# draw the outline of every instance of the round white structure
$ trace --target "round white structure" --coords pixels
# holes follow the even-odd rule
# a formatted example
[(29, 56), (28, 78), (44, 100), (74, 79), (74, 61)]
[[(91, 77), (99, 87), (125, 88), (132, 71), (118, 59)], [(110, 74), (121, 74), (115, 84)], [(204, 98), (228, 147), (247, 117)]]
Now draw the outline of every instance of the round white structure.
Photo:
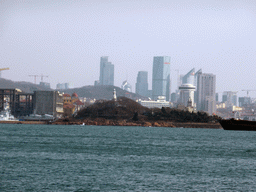
[(132, 87), (131, 86), (127, 81), (127, 80), (123, 82), (121, 86), (121, 89), (126, 90), (124, 91), (132, 92)]
[(192, 102), (192, 108), (194, 105), (194, 96), (195, 86), (191, 84), (183, 84), (179, 87), (180, 93), (179, 103), (184, 104), (182, 105), (187, 106), (189, 99), (189, 97)]

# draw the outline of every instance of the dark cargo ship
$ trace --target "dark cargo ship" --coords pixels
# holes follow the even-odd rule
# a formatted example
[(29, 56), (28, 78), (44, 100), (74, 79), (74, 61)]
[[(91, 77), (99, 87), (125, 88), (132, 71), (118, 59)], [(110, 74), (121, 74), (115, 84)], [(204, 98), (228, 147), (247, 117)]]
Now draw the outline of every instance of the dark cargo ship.
[(220, 123), (224, 130), (229, 130), (246, 131), (256, 131), (256, 121), (240, 120), (230, 119), (228, 120), (220, 120)]

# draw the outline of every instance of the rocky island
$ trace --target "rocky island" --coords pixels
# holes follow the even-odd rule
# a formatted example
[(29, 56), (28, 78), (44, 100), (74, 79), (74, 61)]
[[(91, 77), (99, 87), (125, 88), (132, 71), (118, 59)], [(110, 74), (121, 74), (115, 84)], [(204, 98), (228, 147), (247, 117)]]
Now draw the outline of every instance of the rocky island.
[(116, 101), (114, 100), (100, 100), (93, 104), (81, 110), (73, 117), (67, 117), (51, 122), (51, 124), (66, 125), (74, 125), (72, 124), (81, 125), (81, 124), (88, 125), (99, 125), (122, 126), (138, 126), (171, 127), (206, 128), (212, 128), (221, 129), (221, 125), (218, 123), (219, 117), (217, 116), (210, 116), (204, 112), (195, 112), (197, 113), (187, 111), (170, 108), (152, 108), (152, 109), (144, 107), (135, 101), (126, 97), (118, 97)]

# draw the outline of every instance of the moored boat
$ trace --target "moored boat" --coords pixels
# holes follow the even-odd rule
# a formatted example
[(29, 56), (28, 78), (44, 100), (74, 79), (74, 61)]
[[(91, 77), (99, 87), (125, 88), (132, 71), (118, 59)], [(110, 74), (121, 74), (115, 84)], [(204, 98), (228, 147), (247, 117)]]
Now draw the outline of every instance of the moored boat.
[(224, 130), (229, 130), (246, 131), (256, 131), (256, 121), (243, 120), (229, 119), (227, 120), (220, 120), (220, 123)]
[(12, 115), (10, 110), (8, 106), (7, 107), (7, 102), (4, 103), (4, 107), (3, 109), (0, 113), (0, 121), (18, 121), (18, 119), (17, 119)]
[(54, 115), (47, 114), (41, 115), (35, 114), (31, 114), (31, 115), (23, 117), (19, 117), (21, 118), (18, 120), (23, 121), (52, 121), (56, 119), (52, 116)]

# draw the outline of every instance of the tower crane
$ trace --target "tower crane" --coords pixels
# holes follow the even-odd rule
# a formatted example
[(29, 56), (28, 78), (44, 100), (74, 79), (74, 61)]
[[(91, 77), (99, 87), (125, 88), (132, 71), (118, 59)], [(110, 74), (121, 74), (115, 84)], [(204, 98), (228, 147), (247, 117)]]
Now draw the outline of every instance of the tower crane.
[(38, 75), (29, 75), (30, 77), (34, 77), (34, 84), (36, 84), (36, 77), (37, 79)]
[(5, 70), (9, 70), (9, 66), (8, 68), (0, 68), (0, 78), (2, 78), (1, 75), (1, 71)]
[(241, 91), (246, 91), (247, 93), (247, 97), (249, 97), (249, 92), (252, 91), (256, 91), (256, 90), (243, 90)]
[(43, 78), (46, 77), (48, 78), (48, 76), (40, 75), (29, 75), (30, 77), (34, 77), (34, 82), (36, 85), (36, 79), (37, 77), (41, 77), (41, 82), (43, 82)]
[(43, 78), (46, 77), (48, 78), (48, 76), (41, 75), (41, 82), (43, 82)]

